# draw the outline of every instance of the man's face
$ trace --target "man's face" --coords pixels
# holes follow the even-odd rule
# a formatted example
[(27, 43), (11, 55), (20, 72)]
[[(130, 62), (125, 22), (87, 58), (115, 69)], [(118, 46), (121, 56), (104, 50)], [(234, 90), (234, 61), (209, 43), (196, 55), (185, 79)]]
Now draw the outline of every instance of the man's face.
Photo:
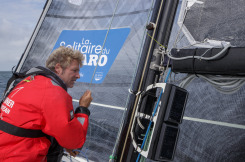
[(70, 63), (72, 64), (65, 69), (64, 68), (63, 70), (59, 64), (57, 64), (56, 69), (57, 74), (64, 82), (68, 88), (72, 88), (73, 87), (76, 80), (80, 78), (79, 71), (79, 65), (78, 61), (74, 60)]

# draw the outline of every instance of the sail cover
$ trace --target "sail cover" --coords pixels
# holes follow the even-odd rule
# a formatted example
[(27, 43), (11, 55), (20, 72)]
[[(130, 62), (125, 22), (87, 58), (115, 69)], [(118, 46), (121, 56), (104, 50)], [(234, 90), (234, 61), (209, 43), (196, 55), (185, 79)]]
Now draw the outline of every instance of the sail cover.
[(88, 129), (87, 140), (82, 150), (83, 154), (79, 154), (93, 161), (108, 161), (109, 157), (113, 150), (119, 128), (125, 109), (131, 83), (134, 76), (134, 72), (137, 67), (137, 63), (140, 53), (142, 44), (145, 38), (145, 26), (150, 16), (152, 5), (155, 1), (147, 0), (137, 0), (133, 1), (127, 0), (120, 1), (110, 0), (49, 0), (47, 3), (36, 29), (26, 49), (18, 68), (18, 71), (24, 71), (39, 65), (45, 66), (45, 62), (53, 49), (61, 45), (66, 46), (82, 51), (86, 58), (80, 72), (81, 77), (72, 89), (69, 89), (69, 94), (73, 97), (74, 107), (78, 106), (78, 101), (83, 92), (88, 89), (92, 91), (93, 102), (89, 108), (91, 112), (90, 119), (90, 124)]
[[(197, 78), (186, 87), (189, 92), (188, 102), (186, 107), (183, 122), (180, 126), (180, 133), (174, 161), (222, 161), (244, 161), (245, 157), (245, 122), (244, 118), (245, 112), (245, 94), (244, 96), (245, 87), (243, 86), (237, 91), (230, 94), (224, 94), (218, 91), (211, 85), (201, 78)], [(245, 20), (244, 16), (245, 12), (243, 8), (245, 5), (245, 0), (239, 0), (233, 1), (227, 0), (180, 0), (169, 44), (169, 51), (172, 48), (182, 49), (203, 48), (223, 48), (229, 42), (231, 46), (240, 47), (245, 47)], [(177, 74), (172, 78), (172, 82), (178, 83), (177, 80), (183, 78), (185, 74)]]

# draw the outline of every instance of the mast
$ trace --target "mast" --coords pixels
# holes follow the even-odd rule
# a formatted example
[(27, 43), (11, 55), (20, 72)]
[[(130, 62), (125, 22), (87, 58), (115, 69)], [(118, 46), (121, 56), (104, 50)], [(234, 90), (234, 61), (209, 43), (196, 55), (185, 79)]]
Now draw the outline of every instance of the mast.
[[(157, 42), (161, 44), (165, 47), (167, 47), (172, 25), (173, 25), (175, 15), (179, 0), (163, 0), (161, 1), (156, 1), (151, 22), (156, 24), (156, 28), (153, 32), (148, 30), (148, 34), (153, 37), (151, 38), (147, 37), (139, 64), (139, 68), (137, 72), (132, 90), (135, 93), (145, 90), (148, 85), (159, 82), (160, 75), (161, 71), (156, 68), (151, 68), (151, 61), (153, 64), (155, 63), (160, 65), (160, 57), (153, 56), (154, 50), (159, 51), (162, 47), (154, 41), (152, 38), (155, 38)], [(135, 161), (137, 157), (137, 152), (135, 153), (130, 136), (129, 137), (129, 132), (132, 126), (131, 122), (135, 112), (135, 107), (137, 104), (138, 100), (137, 96), (134, 94), (132, 94), (129, 103), (126, 117), (120, 137), (119, 144), (117, 151), (117, 161)], [(145, 108), (152, 105), (152, 102), (146, 98), (143, 99), (140, 109), (140, 112), (145, 111)], [(139, 132), (138, 131), (138, 135), (143, 132)], [(151, 111), (153, 110), (146, 110)]]

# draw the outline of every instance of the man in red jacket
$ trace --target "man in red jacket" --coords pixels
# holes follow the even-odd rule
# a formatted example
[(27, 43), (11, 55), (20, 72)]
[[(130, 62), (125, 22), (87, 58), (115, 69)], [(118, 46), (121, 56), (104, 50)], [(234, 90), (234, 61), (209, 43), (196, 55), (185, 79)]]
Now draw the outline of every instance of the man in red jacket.
[[(52, 142), (57, 141), (60, 146), (67, 149), (72, 155), (76, 155), (72, 150), (82, 147), (86, 139), (86, 135), (88, 126), (88, 118), (90, 113), (88, 108), (92, 100), (91, 93), (90, 91), (86, 91), (80, 99), (79, 102), (79, 106), (74, 113), (71, 96), (66, 92), (66, 88), (72, 88), (75, 82), (79, 77), (79, 70), (82, 65), (83, 55), (78, 51), (74, 51), (69, 48), (61, 47), (52, 52), (46, 63), (47, 69), (43, 69), (44, 71), (48, 71), (48, 75), (33, 75), (20, 82), (5, 98), (1, 106), (0, 116), (1, 118), (1, 122), (7, 123), (8, 127), (6, 129), (0, 130), (0, 161), (36, 161), (47, 161), (47, 156), (51, 143)], [(33, 131), (40, 131), (47, 136), (29, 136), (28, 132), (33, 133)], [(37, 68), (34, 68), (29, 71), (41, 70)], [(57, 161), (52, 158), (48, 161)], [(14, 128), (9, 131), (8, 128)], [(24, 130), (22, 132), (18, 130)], [(12, 131), (16, 129), (17, 131)]]

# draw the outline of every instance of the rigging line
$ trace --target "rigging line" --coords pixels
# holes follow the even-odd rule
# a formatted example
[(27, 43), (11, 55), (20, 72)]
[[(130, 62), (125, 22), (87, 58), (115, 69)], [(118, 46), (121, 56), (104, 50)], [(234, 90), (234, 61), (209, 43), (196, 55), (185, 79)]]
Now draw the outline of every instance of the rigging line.
[[(127, 108), (110, 105), (102, 104), (99, 103), (91, 102), (91, 105), (94, 105), (103, 107), (116, 109), (120, 110), (124, 110)], [(80, 101), (76, 99), (72, 99), (72, 101), (77, 102), (78, 102)]]
[[(177, 41), (178, 37), (179, 39), (180, 32), (182, 30), (184, 23), (187, 13), (188, 9), (187, 11), (187, 3), (186, 5), (185, 12), (183, 17), (183, 21), (181, 25), (175, 40), (175, 42), (172, 48), (176, 48), (177, 44), (178, 41), (179, 43), (180, 40)], [(183, 38), (182, 36), (181, 39)]]
[[(150, 45), (148, 51), (146, 59), (143, 70), (141, 78), (139, 85), (138, 91), (142, 90), (141, 89), (141, 88), (143, 81), (146, 68), (149, 57), (153, 42), (153, 39), (151, 39)], [(132, 124), (135, 112), (137, 105), (137, 103), (139, 99), (139, 95), (137, 95), (135, 100), (134, 105), (132, 112), (132, 114), (129, 124), (126, 136), (125, 140), (126, 139), (130, 136), (129, 135)], [(163, 1), (165, 0), (162, 0), (160, 6), (159, 11), (157, 17), (156, 23), (156, 27), (157, 27), (160, 16), (161, 11), (163, 6)], [(124, 142), (122, 153), (121, 155), (123, 155), (125, 150), (126, 144), (126, 142)], [(151, 37), (154, 37), (156, 32), (155, 28), (153, 32), (153, 36)], [(122, 160), (123, 156), (120, 157), (120, 162), (122, 162)]]
[(166, 47), (161, 44), (154, 38), (150, 35), (149, 34), (149, 33), (146, 34), (158, 44), (163, 47), (166, 48)]
[(245, 125), (235, 124), (225, 122), (221, 122), (217, 121), (209, 120), (197, 118), (188, 117), (184, 116), (183, 119), (186, 120), (199, 122), (204, 123), (216, 125), (229, 127), (241, 129), (245, 129)]
[(177, 42), (176, 40), (176, 44), (182, 40), (182, 39), (185, 35), (184, 33)]
[(111, 21), (109, 25), (109, 27), (106, 34), (103, 44), (103, 45), (98, 58), (95, 69), (90, 82), (89, 87), (90, 88), (92, 84), (93, 79), (97, 68), (98, 67), (98, 63), (101, 57), (103, 48), (104, 48), (108, 35), (113, 21), (115, 14), (116, 13), (119, 2), (119, 0), (117, 0), (116, 6), (112, 16)]
[[(163, 80), (167, 79), (165, 78), (168, 77), (169, 77), (169, 74), (170, 76), (172, 72), (171, 71), (171, 67), (169, 68), (170, 60), (170, 59), (169, 57), (167, 64), (166, 69), (167, 70), (163, 71), (164, 76), (163, 74)], [(165, 72), (169, 69), (169, 71), (167, 74), (166, 76), (166, 73)], [(170, 77), (171, 80), (171, 75)], [(167, 82), (166, 80), (165, 82)], [(164, 56), (163, 57), (164, 59)]]
[[(198, 76), (206, 81), (214, 87), (215, 89), (224, 94), (230, 94), (234, 93), (242, 87), (245, 83), (245, 78), (243, 77), (233, 77), (227, 78), (226, 76), (218, 75), (220, 76), (207, 75), (203, 75), (199, 74)], [(196, 78), (195, 75), (188, 74), (185, 78), (184, 77), (179, 85), (180, 87), (184, 88), (191, 82)]]
[(166, 77), (164, 82), (167, 83), (169, 77), (171, 72), (171, 68), (170, 67)]

